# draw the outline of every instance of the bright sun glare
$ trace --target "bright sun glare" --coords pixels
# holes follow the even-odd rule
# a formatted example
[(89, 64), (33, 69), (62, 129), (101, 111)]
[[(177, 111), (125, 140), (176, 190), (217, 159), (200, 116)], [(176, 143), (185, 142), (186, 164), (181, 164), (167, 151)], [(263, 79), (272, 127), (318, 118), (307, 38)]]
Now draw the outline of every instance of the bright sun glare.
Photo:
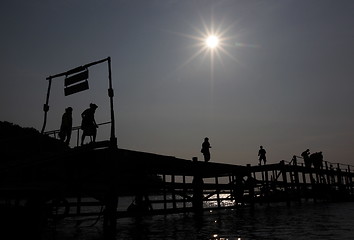
[[(212, 21), (209, 25), (202, 19), (202, 27), (192, 27), (197, 34), (191, 35), (180, 33), (176, 34), (195, 40), (195, 46), (197, 50), (195, 53), (190, 56), (187, 60), (183, 62), (181, 67), (186, 65), (195, 59), (200, 56), (204, 59), (209, 56), (210, 58), (211, 67), (213, 68), (216, 58), (222, 63), (222, 55), (226, 55), (233, 60), (238, 61), (228, 50), (228, 49), (232, 50), (236, 46), (234, 40), (237, 36), (228, 34), (234, 25), (227, 26), (217, 25)], [(237, 47), (242, 46), (242, 45), (237, 43)]]
[(212, 48), (212, 49), (217, 47), (219, 43), (219, 41), (218, 37), (214, 36), (216, 35), (212, 35), (207, 37), (205, 42), (206, 42), (207, 47)]

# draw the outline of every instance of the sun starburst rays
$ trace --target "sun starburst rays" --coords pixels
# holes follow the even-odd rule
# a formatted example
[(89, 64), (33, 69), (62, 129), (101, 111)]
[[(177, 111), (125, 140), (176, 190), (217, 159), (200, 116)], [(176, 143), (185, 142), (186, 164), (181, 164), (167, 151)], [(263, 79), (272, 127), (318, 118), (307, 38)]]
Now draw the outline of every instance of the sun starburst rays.
[(210, 71), (211, 75), (213, 75), (218, 64), (225, 67), (226, 65), (226, 60), (230, 59), (238, 63), (240, 63), (239, 59), (234, 56), (234, 52), (236, 48), (240, 48), (245, 45), (237, 42), (236, 39), (240, 37), (240, 33), (237, 35), (231, 33), (236, 29), (235, 23), (226, 25), (222, 19), (217, 25), (213, 20), (208, 23), (201, 16), (201, 24), (198, 28), (196, 25), (190, 25), (190, 26), (194, 33), (188, 34), (185, 32), (174, 32), (168, 31), (171, 33), (193, 41), (188, 47), (191, 55), (177, 67), (176, 71), (180, 70), (195, 60), (199, 58), (201, 64), (209, 62), (210, 66)]
[[(196, 58), (202, 56), (202, 60), (209, 56), (210, 58), (210, 63), (215, 64), (215, 59), (222, 63), (222, 56), (225, 55), (235, 61), (238, 61), (231, 53), (228, 49), (231, 49), (236, 46), (227, 43), (235, 37), (231, 36), (228, 36), (230, 31), (233, 26), (231, 25), (227, 27), (223, 27), (222, 24), (216, 26), (213, 20), (209, 25), (204, 21), (202, 21), (202, 28), (192, 27), (196, 34), (194, 35), (183, 35), (189, 38), (195, 40), (194, 47), (198, 50), (186, 61), (190, 62)], [(182, 64), (185, 65), (185, 63)]]

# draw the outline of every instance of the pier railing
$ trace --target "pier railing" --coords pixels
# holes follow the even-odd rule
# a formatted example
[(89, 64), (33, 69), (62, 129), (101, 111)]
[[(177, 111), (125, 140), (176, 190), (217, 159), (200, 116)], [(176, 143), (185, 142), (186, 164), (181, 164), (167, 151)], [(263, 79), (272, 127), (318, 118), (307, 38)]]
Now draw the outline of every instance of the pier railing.
[[(76, 132), (76, 134), (72, 134), (72, 135), (76, 135), (76, 147), (80, 145), (80, 135), (82, 131), (81, 126), (74, 126), (76, 127), (72, 127), (72, 133)], [(44, 135), (47, 135), (53, 137), (57, 139), (59, 139), (59, 135), (60, 129), (55, 129), (57, 130), (53, 130), (44, 132)], [(105, 122), (97, 124), (99, 126), (111, 124), (110, 120), (109, 122)]]

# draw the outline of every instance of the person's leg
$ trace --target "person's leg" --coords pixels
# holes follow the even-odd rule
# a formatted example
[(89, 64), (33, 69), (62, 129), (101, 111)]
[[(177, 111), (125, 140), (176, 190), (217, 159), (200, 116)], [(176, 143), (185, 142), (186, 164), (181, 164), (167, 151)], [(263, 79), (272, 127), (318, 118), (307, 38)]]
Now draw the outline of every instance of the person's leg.
[(92, 135), (93, 139), (93, 143), (94, 141), (95, 143), (97, 131), (95, 128)]
[(81, 139), (81, 145), (83, 145), (86, 134), (84, 133), (83, 132)]
[(206, 154), (205, 156), (206, 156), (205, 160), (207, 163), (210, 159), (210, 154)]
[(60, 141), (64, 142), (65, 138), (65, 133), (61, 130), (58, 135), (59, 135), (59, 137)]
[(69, 129), (66, 133), (66, 142), (65, 140), (66, 145), (69, 145), (70, 144), (71, 136), (71, 132)]

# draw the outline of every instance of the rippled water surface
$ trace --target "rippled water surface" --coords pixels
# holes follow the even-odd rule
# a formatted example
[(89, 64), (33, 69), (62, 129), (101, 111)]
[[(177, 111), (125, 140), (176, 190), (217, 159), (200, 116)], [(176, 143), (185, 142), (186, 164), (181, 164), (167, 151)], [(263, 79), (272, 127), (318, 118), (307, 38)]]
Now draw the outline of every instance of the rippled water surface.
[[(117, 226), (118, 231), (116, 239), (147, 240), (183, 240), (187, 239), (208, 240), (223, 240), (227, 239), (232, 240), (261, 239), (337, 239), (354, 239), (354, 203), (303, 203), (301, 204), (293, 204), (289, 207), (283, 204), (267, 206), (256, 206), (252, 212), (249, 208), (234, 210), (221, 210), (205, 212), (202, 216), (196, 216), (192, 213), (184, 214), (176, 214), (165, 216), (152, 216), (140, 218), (127, 218), (119, 219)], [(55, 236), (51, 235), (48, 239), (100, 239), (102, 236), (102, 222), (100, 221), (93, 227), (86, 227), (94, 222), (94, 219), (67, 219), (57, 227)]]

